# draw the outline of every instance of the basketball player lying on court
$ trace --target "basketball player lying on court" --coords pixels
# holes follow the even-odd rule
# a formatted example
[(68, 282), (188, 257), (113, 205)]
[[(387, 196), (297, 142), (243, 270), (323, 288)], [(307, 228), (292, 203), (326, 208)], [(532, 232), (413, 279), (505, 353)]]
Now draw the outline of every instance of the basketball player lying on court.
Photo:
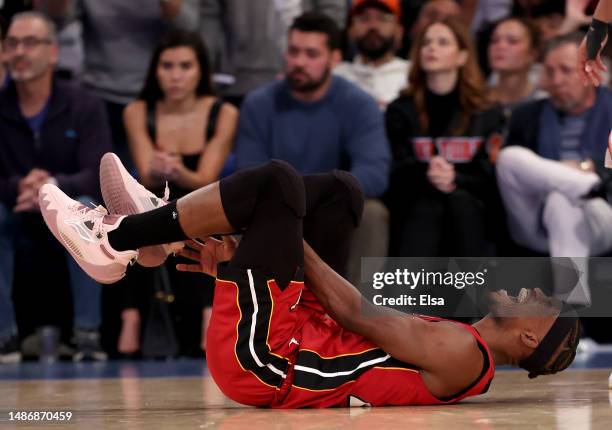
[[(311, 407), (446, 404), (486, 392), (492, 380), (496, 363), (518, 365), (528, 370), (530, 377), (557, 372), (566, 368), (574, 358), (579, 335), (579, 323), (576, 318), (559, 317), (560, 305), (537, 290), (522, 290), (518, 297), (510, 297), (504, 292), (494, 293), (493, 312), (472, 326), (431, 317), (406, 314), (373, 305), (329, 266), (340, 265), (348, 251), (348, 237), (359, 221), (364, 200), (359, 186), (352, 176), (346, 172), (301, 176), (286, 163), (276, 161), (237, 173), (172, 202), (162, 202), (132, 179), (114, 154), (106, 154), (101, 163), (101, 187), (110, 215), (102, 208), (90, 209), (71, 199), (51, 183), (40, 189), (40, 206), (48, 227), (88, 274), (101, 283), (111, 283), (123, 277), (129, 263), (143, 257), (150, 263), (161, 264), (172, 247), (159, 245), (205, 237), (203, 247), (191, 242), (193, 249), (182, 252), (200, 263), (184, 265), (181, 269), (202, 271), (217, 276), (212, 318), (207, 335), (207, 365), (216, 383), (227, 396), (241, 404), (279, 408)], [(243, 235), (238, 247), (227, 237), (220, 243), (209, 236), (238, 233)]]

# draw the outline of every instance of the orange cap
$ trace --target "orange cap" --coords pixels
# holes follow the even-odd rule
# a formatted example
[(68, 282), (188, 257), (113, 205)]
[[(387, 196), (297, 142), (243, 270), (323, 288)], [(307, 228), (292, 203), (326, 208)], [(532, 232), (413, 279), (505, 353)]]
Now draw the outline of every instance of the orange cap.
[(352, 5), (351, 11), (351, 15), (358, 13), (364, 8), (368, 6), (381, 6), (401, 19), (401, 11), (400, 0), (353, 0)]

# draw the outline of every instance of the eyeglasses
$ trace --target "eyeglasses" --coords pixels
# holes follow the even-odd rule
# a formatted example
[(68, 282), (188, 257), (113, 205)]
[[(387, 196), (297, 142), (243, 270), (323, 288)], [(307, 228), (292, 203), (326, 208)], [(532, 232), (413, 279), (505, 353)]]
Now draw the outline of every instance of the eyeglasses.
[(30, 50), (34, 49), (42, 44), (51, 44), (52, 40), (48, 38), (40, 38), (32, 36), (29, 36), (21, 39), (13, 37), (7, 37), (5, 41), (5, 50), (8, 52), (13, 52), (17, 49), (20, 44), (24, 46), (24, 50)]

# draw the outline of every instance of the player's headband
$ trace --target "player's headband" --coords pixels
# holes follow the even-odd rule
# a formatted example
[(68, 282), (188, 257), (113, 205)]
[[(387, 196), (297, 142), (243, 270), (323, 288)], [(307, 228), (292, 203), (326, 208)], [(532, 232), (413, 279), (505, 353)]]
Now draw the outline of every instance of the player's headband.
[(561, 350), (552, 365), (547, 365), (563, 340), (565, 339), (572, 329), (579, 330), (577, 313), (566, 305), (564, 305), (553, 325), (536, 349), (530, 356), (520, 362), (519, 366), (524, 369), (529, 371), (529, 379), (534, 378), (540, 375), (551, 374), (561, 371), (568, 367), (572, 362), (576, 354), (576, 349), (579, 339), (579, 333), (576, 333), (572, 338), (566, 348)]

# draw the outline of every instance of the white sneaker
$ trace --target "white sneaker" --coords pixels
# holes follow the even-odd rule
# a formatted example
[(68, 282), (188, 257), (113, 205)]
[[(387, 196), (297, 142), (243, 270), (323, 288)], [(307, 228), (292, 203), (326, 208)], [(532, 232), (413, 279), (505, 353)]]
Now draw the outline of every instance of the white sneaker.
[(51, 184), (44, 184), (39, 191), (40, 210), (47, 225), (55, 237), (68, 251), (84, 271), (95, 280), (104, 284), (114, 283), (124, 277), (127, 266), (138, 257), (138, 251), (116, 251), (109, 244), (107, 235), (119, 226), (123, 216), (109, 215), (103, 207), (99, 206), (94, 209), (86, 207), (79, 202), (71, 199), (56, 186)]
[[(169, 197), (169, 190), (167, 184), (163, 198), (159, 198), (135, 180), (128, 172), (114, 153), (107, 153), (101, 158), (100, 169), (100, 185), (102, 194), (106, 207), (111, 214), (128, 215), (143, 213), (166, 205)], [(164, 263), (168, 255), (178, 252), (185, 245), (180, 242), (169, 244), (144, 247), (139, 250), (138, 263), (145, 267), (156, 267)]]

